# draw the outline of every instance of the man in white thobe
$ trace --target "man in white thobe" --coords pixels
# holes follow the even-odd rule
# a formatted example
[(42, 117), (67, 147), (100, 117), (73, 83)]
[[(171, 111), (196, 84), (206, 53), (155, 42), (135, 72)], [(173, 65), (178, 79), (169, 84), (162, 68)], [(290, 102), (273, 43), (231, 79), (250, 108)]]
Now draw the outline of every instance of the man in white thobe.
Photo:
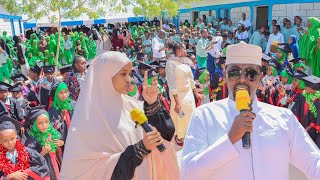
[(165, 37), (165, 32), (164, 30), (160, 30), (158, 33), (158, 35), (152, 39), (152, 45), (153, 59), (154, 61), (158, 61), (166, 59), (165, 58), (165, 45), (163, 41), (163, 40)]
[(238, 25), (238, 27), (242, 25), (242, 24), (246, 26), (244, 27), (250, 29), (251, 25), (250, 19), (249, 21), (246, 17), (246, 14), (244, 13), (242, 13), (242, 18), (239, 22)]
[[(226, 56), (226, 79), (229, 95), (226, 99), (206, 104), (195, 110), (191, 118), (188, 130), (185, 138), (185, 142), (182, 154), (181, 169), (181, 180), (188, 180), (272, 180), (289, 180), (289, 166), (290, 164), (301, 170), (309, 179), (320, 179), (320, 151), (296, 118), (290, 110), (274, 106), (257, 101), (256, 92), (258, 86), (261, 80), (261, 63), (262, 51), (260, 47), (241, 42), (238, 44), (228, 46)], [(250, 95), (252, 110), (240, 113), (236, 107), (235, 98), (235, 92), (240, 89), (247, 90)], [(243, 148), (242, 138), (246, 131), (251, 133), (251, 147), (247, 149)]]
[(265, 53), (266, 54), (268, 55), (270, 52), (270, 48), (271, 44), (275, 41), (277, 41), (281, 43), (284, 43), (284, 36), (283, 34), (278, 31), (280, 31), (280, 27), (279, 25), (275, 25), (274, 27), (273, 25), (273, 32), (274, 33), (270, 34), (267, 44), (266, 48)]

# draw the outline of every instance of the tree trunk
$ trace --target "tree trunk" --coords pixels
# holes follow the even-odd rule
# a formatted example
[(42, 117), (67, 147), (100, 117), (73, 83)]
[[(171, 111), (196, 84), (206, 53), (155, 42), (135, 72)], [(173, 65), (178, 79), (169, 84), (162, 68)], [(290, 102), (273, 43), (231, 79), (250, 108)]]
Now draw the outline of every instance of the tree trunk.
[(61, 30), (61, 20), (62, 18), (60, 12), (59, 13), (58, 28), (58, 40), (57, 44), (56, 57), (56, 63), (55, 61), (56, 66), (55, 71), (58, 76), (59, 73), (58, 67), (59, 61), (59, 56), (60, 46)]
[(160, 29), (163, 29), (162, 24), (162, 14), (161, 12), (160, 19)]

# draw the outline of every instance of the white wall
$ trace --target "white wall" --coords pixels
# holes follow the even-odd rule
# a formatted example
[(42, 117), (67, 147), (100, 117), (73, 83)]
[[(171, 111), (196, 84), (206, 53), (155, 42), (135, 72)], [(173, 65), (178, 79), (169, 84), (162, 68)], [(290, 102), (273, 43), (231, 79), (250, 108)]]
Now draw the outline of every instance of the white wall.
[(294, 15), (295, 16), (299, 15), (302, 19), (302, 25), (305, 26), (306, 26), (307, 20), (309, 17), (315, 17), (320, 18), (320, 4), (319, 2), (317, 3), (310, 3), (290, 4), (281, 4), (273, 5), (272, 14), (273, 14), (272, 19), (275, 19), (279, 22), (277, 23), (282, 25), (282, 21), (285, 17), (289, 19), (292, 23), (293, 26)]
[(17, 20), (14, 21), (15, 33), (16, 35), (20, 35), (19, 21)]
[[(200, 13), (199, 17), (203, 18), (202, 17), (202, 16), (204, 13), (207, 17), (209, 15), (209, 11), (200, 11), (199, 15)], [(212, 12), (212, 16), (216, 18), (216, 11), (215, 10), (211, 10)]]
[(13, 32), (12, 34), (11, 28), (11, 24), (9, 20), (0, 19), (0, 33), (1, 35), (3, 31), (7, 31), (7, 34), (10, 36), (12, 36)]
[[(246, 2), (257, 1), (261, 1), (259, 0), (199, 0), (201, 1), (197, 1), (193, 3), (188, 4), (191, 6), (189, 7), (199, 7), (215, 5), (227, 4), (236, 3)], [(189, 9), (186, 7), (182, 7), (182, 6), (178, 9)]]
[(189, 13), (180, 13), (180, 23), (182, 21), (183, 23), (186, 19), (187, 20), (190, 22), (192, 21), (191, 14), (191, 12), (187, 12)]
[(247, 20), (248, 18), (251, 22), (252, 20), (250, 18), (251, 16), (250, 7), (246, 6), (247, 7), (232, 8), (231, 11), (230, 18), (233, 23), (233, 25), (235, 25), (236, 26), (242, 18), (242, 13), (246, 13)]

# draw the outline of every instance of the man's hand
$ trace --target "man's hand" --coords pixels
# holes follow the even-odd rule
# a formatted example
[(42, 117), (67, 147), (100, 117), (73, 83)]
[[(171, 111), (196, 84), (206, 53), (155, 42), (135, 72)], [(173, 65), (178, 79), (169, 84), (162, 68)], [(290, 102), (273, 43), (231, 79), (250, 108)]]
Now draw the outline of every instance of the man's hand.
[(232, 144), (234, 144), (240, 140), (246, 132), (251, 132), (253, 128), (253, 121), (256, 116), (253, 112), (249, 111), (242, 113), (239, 115), (235, 117), (233, 124), (230, 131), (229, 130), (228, 136)]

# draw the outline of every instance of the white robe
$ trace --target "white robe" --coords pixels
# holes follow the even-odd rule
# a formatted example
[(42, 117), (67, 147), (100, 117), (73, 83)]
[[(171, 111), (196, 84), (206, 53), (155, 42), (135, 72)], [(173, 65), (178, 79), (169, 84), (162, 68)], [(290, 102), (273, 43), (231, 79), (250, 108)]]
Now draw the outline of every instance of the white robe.
[(182, 153), (181, 172), (181, 179), (186, 180), (204, 180), (208, 179), (213, 180), (285, 180), (289, 180), (289, 165), (291, 164), (306, 174), (309, 179), (320, 179), (320, 152), (318, 148), (290, 110), (255, 101), (253, 103), (253, 112), (257, 114), (253, 124), (253, 132), (251, 135), (252, 148), (244, 149), (241, 140), (232, 145), (227, 135), (235, 118), (239, 113), (236, 109), (236, 103), (228, 98), (223, 100), (210, 103), (200, 107), (194, 113), (191, 119), (185, 140), (185, 145)]

